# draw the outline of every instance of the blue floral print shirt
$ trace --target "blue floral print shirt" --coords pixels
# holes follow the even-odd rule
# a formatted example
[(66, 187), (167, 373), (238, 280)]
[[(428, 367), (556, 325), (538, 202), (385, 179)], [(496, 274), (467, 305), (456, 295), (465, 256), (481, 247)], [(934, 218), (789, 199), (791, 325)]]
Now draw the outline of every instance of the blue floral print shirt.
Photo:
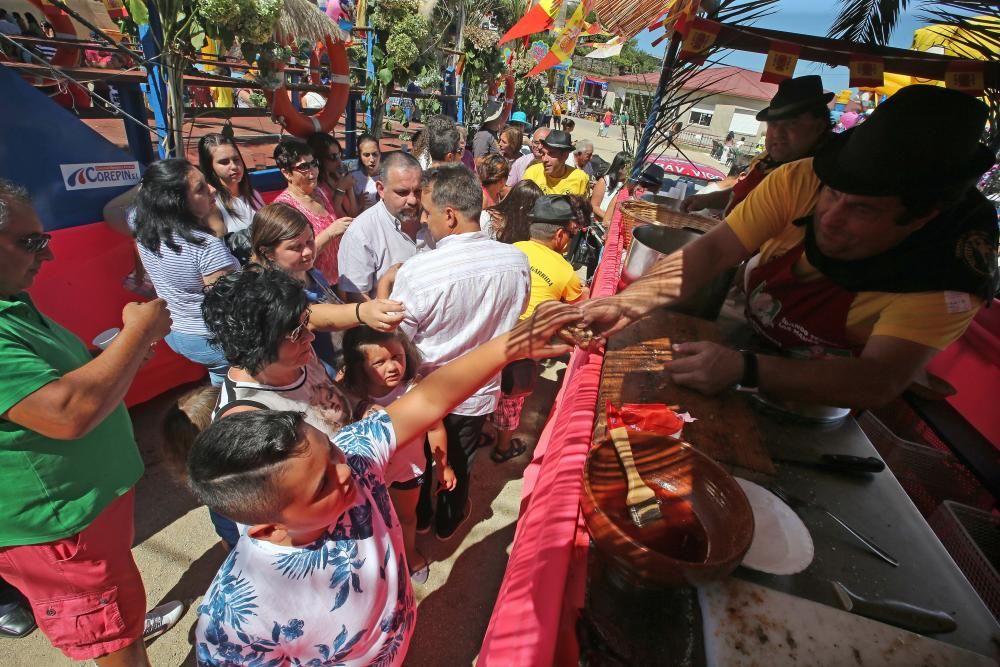
[(360, 489), (356, 503), (333, 523), (322, 537), (308, 546), (287, 548), (243, 535), (220, 569), (199, 608), (195, 642), (198, 666), (216, 665), (337, 667), (388, 666), (402, 665), (415, 623), (415, 603), (404, 555), (402, 536), (382, 472), (397, 445), (389, 414), (381, 410), (338, 431), (331, 441), (343, 450)]

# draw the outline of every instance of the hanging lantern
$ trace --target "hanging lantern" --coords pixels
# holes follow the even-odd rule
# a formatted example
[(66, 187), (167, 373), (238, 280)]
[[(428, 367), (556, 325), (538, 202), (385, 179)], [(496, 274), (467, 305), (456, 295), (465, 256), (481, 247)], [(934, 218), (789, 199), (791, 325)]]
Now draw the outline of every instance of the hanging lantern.
[(719, 23), (699, 17), (689, 22), (680, 52), (678, 54), (679, 59), (688, 61), (697, 65), (703, 64), (707, 58), (709, 51), (714, 43), (721, 28)]
[(784, 80), (792, 77), (795, 69), (800, 51), (800, 46), (784, 42), (772, 42), (769, 49), (761, 78), (762, 82), (777, 84)]
[(884, 86), (884, 59), (874, 56), (852, 56), (849, 62), (850, 79), (849, 80), (849, 87), (856, 87), (875, 88)]
[(985, 87), (984, 82), (983, 63), (977, 62), (962, 62), (950, 64), (945, 71), (945, 87), (967, 93), (977, 97), (983, 96)]

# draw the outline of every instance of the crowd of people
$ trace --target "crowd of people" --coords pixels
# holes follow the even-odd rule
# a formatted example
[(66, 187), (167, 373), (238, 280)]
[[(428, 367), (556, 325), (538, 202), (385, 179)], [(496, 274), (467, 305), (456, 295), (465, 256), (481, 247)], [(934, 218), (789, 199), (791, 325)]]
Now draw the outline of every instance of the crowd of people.
[[(0, 384), (3, 454), (0, 495), (8, 517), (0, 530), (0, 577), (29, 600), (31, 612), (0, 609), (0, 628), (38, 626), (66, 656), (105, 665), (148, 665), (142, 639), (171, 627), (184, 610), (178, 601), (147, 612), (142, 579), (131, 554), (135, 484), (144, 471), (122, 398), (159, 341), (206, 369), (211, 382), (182, 397), (163, 423), (167, 446), (229, 553), (199, 606), (194, 641), (198, 664), (401, 664), (415, 626), (414, 584), (426, 583), (431, 564), (416, 546), (418, 532), (451, 541), (471, 515), (471, 472), (481, 446), (498, 466), (525, 453), (530, 445), (514, 436), (538, 372), (536, 361), (570, 351), (559, 331), (580, 323), (606, 337), (650, 310), (687, 296), (711, 277), (763, 249), (747, 271), (748, 320), (777, 347), (839, 347), (847, 358), (792, 359), (699, 342), (678, 346), (668, 369), (675, 381), (711, 393), (738, 385), (843, 405), (872, 406), (892, 394), (963, 329), (996, 284), (996, 267), (978, 267), (967, 234), (988, 234), (970, 184), (989, 164), (977, 140), (983, 111), (952, 91), (922, 87), (886, 102), (859, 131), (831, 138), (826, 96), (810, 76), (783, 85), (767, 110), (766, 150), (730, 191), (690, 197), (684, 208), (725, 208), (730, 216), (720, 225), (615, 297), (590, 301), (586, 280), (568, 258), (587, 227), (607, 224), (616, 198), (658, 189), (662, 169), (651, 165), (630, 182), (628, 155), (619, 152), (600, 175), (592, 170), (593, 143), (573, 140), (567, 124), (529, 128), (522, 113), (505, 126), (499, 103), (490, 103), (470, 150), (453, 118), (429, 117), (414, 152), (382, 152), (377, 138), (358, 138), (359, 169), (347, 172), (341, 142), (329, 135), (279, 141), (273, 158), (288, 186), (269, 203), (252, 187), (237, 143), (219, 134), (200, 139), (197, 166), (177, 157), (149, 165), (137, 189), (110, 201), (105, 211), (107, 224), (131, 238), (157, 298), (124, 307), (121, 331), (98, 355), (36, 308), (26, 290), (53, 253), (25, 190), (0, 180)], [(955, 173), (943, 181), (914, 156), (896, 158), (898, 128), (913, 125), (914, 108), (932, 104), (952, 121), (952, 143), (941, 146)], [(932, 276), (904, 275), (901, 269), (957, 241), (965, 254)], [(859, 158), (893, 162), (871, 167), (858, 174)], [(940, 290), (966, 295), (937, 303)], [(796, 280), (793, 270), (811, 270), (809, 281)]]

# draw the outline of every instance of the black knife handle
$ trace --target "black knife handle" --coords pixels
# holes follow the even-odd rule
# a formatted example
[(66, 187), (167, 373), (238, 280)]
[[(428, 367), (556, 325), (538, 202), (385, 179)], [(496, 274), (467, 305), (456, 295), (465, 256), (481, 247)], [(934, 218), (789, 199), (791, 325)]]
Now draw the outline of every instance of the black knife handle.
[(863, 457), (841, 454), (825, 454), (821, 456), (821, 461), (825, 466), (838, 469), (847, 472), (870, 473), (879, 473), (885, 469), (885, 463), (880, 459), (876, 457)]

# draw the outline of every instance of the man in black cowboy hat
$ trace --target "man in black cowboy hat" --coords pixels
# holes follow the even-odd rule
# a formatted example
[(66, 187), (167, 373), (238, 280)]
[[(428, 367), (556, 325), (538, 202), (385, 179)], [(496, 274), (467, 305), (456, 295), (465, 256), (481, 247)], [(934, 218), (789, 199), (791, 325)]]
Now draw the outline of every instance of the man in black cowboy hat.
[(824, 92), (820, 75), (811, 75), (783, 80), (780, 84), (777, 93), (768, 106), (756, 115), (756, 120), (768, 122), (765, 137), (765, 151), (754, 159), (731, 189), (721, 190), (710, 193), (693, 195), (685, 199), (681, 206), (684, 211), (704, 209), (724, 209), (729, 213), (769, 173), (782, 164), (813, 155), (818, 147), (829, 135), (832, 127), (828, 105), (835, 94)]
[(485, 109), (483, 122), (473, 138), (473, 155), (477, 159), (486, 155), (500, 152), (497, 143), (497, 134), (502, 124), (503, 104), (492, 99)]
[(552, 130), (542, 141), (542, 155), (539, 162), (530, 166), (525, 170), (523, 179), (536, 183), (542, 190), (544, 194), (586, 196), (589, 185), (589, 178), (585, 172), (565, 163), (574, 148), (569, 134), (561, 130)]
[(958, 91), (916, 84), (902, 89), (877, 108), (866, 123), (829, 138), (814, 156), (776, 168), (717, 228), (659, 262), (648, 274), (615, 297), (584, 303), (585, 321), (607, 336), (655, 308), (687, 297), (718, 274), (759, 252), (746, 270), (747, 318), (768, 354), (743, 352), (705, 341), (675, 345), (675, 359), (664, 366), (675, 382), (712, 394), (737, 384), (775, 396), (811, 403), (857, 408), (875, 407), (891, 400), (906, 388), (936, 353), (960, 337), (979, 308), (996, 294), (999, 282), (996, 253), (998, 234), (995, 210), (974, 185), (997, 157), (979, 141), (988, 113), (983, 102)]

